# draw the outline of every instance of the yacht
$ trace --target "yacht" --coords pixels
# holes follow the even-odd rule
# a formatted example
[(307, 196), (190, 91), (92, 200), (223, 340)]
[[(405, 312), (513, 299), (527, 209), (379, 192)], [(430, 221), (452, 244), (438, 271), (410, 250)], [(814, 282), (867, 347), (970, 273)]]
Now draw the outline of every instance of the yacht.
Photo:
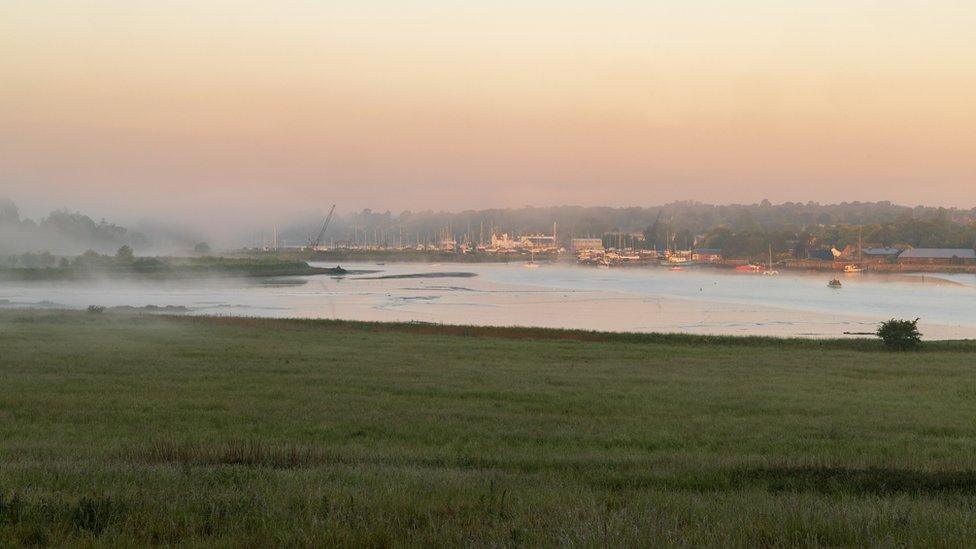
[(768, 268), (763, 273), (763, 275), (770, 276), (776, 276), (780, 273), (772, 268), (772, 262), (771, 243), (769, 246), (769, 253)]

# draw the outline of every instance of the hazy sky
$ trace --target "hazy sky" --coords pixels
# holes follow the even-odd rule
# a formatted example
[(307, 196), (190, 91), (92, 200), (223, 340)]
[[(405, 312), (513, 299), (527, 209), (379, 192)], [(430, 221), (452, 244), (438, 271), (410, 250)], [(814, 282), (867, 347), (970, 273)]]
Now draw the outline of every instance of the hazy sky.
[(976, 3), (969, 1), (768, 0), (706, 1), (684, 0), (405, 1), (5, 0), (0, 3), (0, 195), (9, 195), (30, 210), (61, 206), (94, 211), (249, 215), (259, 208), (277, 213), (339, 204), (341, 209), (445, 209), (564, 204), (652, 205), (680, 198), (711, 202), (887, 200), (910, 204), (976, 205)]

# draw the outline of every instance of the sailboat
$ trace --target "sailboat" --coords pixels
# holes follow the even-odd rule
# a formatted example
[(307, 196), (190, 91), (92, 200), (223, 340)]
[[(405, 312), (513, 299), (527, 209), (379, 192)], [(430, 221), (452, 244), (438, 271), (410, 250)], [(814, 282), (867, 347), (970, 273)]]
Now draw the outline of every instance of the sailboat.
[(531, 255), (530, 257), (530, 261), (525, 263), (523, 267), (530, 268), (538, 268), (539, 264), (534, 261), (534, 250), (530, 250)]
[(764, 275), (771, 276), (779, 275), (779, 271), (773, 270), (772, 265), (772, 261), (771, 244), (769, 244), (769, 257), (767, 270), (763, 272)]
[(855, 264), (846, 264), (842, 271), (846, 274), (851, 274), (862, 273), (864, 270), (863, 265), (862, 227), (859, 226), (858, 245), (858, 262)]

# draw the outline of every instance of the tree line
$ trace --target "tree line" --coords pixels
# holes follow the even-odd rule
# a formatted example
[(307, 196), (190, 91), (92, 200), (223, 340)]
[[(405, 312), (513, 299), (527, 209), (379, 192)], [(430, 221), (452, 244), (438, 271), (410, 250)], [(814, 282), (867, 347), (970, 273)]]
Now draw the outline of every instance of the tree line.
[[(327, 239), (366, 241), (379, 244), (414, 243), (419, 239), (435, 240), (444, 237), (476, 242), (490, 237), (491, 232), (517, 234), (550, 233), (555, 223), (560, 242), (566, 243), (570, 237), (595, 237), (623, 233), (622, 241), (650, 248), (695, 246), (721, 248), (729, 254), (747, 256), (766, 252), (771, 244), (776, 252), (803, 252), (810, 249), (856, 244), (860, 230), (863, 241), (888, 246), (939, 247), (973, 247), (976, 242), (976, 209), (901, 206), (886, 202), (847, 202), (836, 204), (822, 204), (814, 202), (773, 204), (768, 201), (752, 204), (714, 205), (691, 201), (681, 201), (659, 206), (618, 208), (569, 206), (474, 210), (458, 212), (376, 212), (369, 210), (338, 216), (328, 231)], [(300, 242), (322, 222), (312, 217), (302, 224), (285, 228), (283, 234), (292, 242)]]

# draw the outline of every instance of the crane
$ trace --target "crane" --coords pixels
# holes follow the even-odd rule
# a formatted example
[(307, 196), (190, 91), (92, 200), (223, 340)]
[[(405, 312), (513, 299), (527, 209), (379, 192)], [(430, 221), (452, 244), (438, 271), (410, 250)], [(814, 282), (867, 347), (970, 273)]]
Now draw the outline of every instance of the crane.
[(333, 204), (329, 212), (317, 237), (313, 241), (310, 237), (309, 242), (309, 247), (313, 250), (319, 246), (331, 221), (333, 217), (336, 206)]

